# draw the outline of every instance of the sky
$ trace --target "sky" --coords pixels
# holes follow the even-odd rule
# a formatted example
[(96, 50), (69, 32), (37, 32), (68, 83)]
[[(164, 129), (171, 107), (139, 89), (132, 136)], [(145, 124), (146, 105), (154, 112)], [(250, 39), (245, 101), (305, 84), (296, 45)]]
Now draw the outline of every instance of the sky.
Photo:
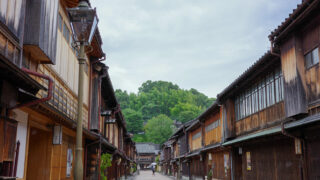
[(103, 50), (106, 54), (106, 63), (109, 67), (109, 72), (114, 88), (136, 93), (143, 82), (150, 80), (159, 80), (170, 81), (184, 89), (194, 88), (210, 97), (214, 97), (231, 83), (266, 52), (270, 49), (269, 34), (274, 29), (288, 16), (301, 0), (170, 0), (91, 0), (92, 7), (96, 7), (99, 20), (98, 26), (102, 37), (103, 45)]

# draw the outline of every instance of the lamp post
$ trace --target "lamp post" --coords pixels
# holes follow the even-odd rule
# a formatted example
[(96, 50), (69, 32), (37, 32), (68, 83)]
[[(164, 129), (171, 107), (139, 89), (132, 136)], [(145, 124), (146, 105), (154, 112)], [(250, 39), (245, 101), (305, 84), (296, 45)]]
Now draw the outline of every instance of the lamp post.
[(78, 95), (78, 108), (77, 121), (76, 142), (75, 163), (74, 174), (75, 180), (83, 180), (83, 167), (82, 154), (83, 150), (82, 145), (82, 133), (83, 97), (83, 84), (84, 68), (86, 61), (85, 46), (90, 45), (92, 39), (96, 29), (98, 21), (95, 9), (91, 9), (86, 1), (81, 0), (76, 8), (68, 8), (67, 10), (68, 14), (73, 35), (74, 42), (80, 46), (79, 51), (78, 59), (79, 63), (79, 72)]

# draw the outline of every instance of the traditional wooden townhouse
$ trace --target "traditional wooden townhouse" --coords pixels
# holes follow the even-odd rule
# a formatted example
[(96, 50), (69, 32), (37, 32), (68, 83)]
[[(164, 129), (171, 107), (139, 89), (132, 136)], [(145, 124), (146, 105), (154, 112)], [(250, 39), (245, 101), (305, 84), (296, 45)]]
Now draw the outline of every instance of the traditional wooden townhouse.
[(233, 177), (241, 179), (317, 179), (319, 175), (319, 157), (317, 153), (319, 149), (319, 139), (318, 90), (318, 75), (320, 31), (319, 26), (319, 15), (320, 1), (305, 0), (293, 12), (269, 37), (272, 44), (272, 49), (222, 92), (218, 97), (223, 107), (225, 116), (224, 120), (225, 126), (224, 130), (225, 140), (224, 146), (232, 146), (233, 152)]
[[(77, 6), (79, 0), (28, 0), (24, 1), (18, 0), (0, 0), (0, 20), (1, 86), (1, 109), (0, 132), (1, 136), (0, 143), (0, 176), (9, 176), (21, 179), (73, 179), (76, 127), (78, 92), (78, 49), (73, 42), (70, 24), (65, 9)], [(113, 105), (114, 92), (102, 91), (106, 89), (113, 89), (111, 83), (103, 83), (110, 80), (107, 71), (107, 67), (100, 62), (104, 59), (104, 54), (101, 48), (102, 42), (98, 28), (90, 45), (86, 52), (85, 71), (83, 79), (84, 85), (82, 89), (84, 93), (83, 104), (83, 149), (84, 175), (85, 179), (100, 179), (100, 155), (105, 152), (113, 153), (113, 164), (116, 170), (112, 171), (107, 175), (116, 174), (113, 179), (118, 179), (125, 174), (126, 166), (135, 161), (127, 157), (128, 153), (133, 158), (134, 145), (125, 129), (125, 124), (118, 104)], [(120, 128), (106, 125), (109, 121), (105, 113), (108, 109), (103, 109), (102, 107), (112, 108), (111, 115), (116, 118)], [(130, 147), (126, 155), (123, 142), (129, 141)], [(94, 148), (95, 144), (99, 144), (99, 148)]]
[(21, 104), (27, 104), (35, 100), (34, 96), (41, 89), (45, 91), (48, 89), (41, 85), (27, 74), (29, 73), (23, 69), (22, 57), (24, 38), (24, 30), (26, 3), (25, 1), (0, 1), (0, 179), (14, 179), (13, 177), (24, 175), (19, 172), (17, 172), (19, 168), (23, 168), (23, 165), (18, 164), (19, 149), (25, 147), (25, 142), (18, 139), (22, 137), (20, 130), (25, 129), (26, 123), (22, 121), (18, 116), (13, 116), (11, 110)]
[(283, 76), (281, 68), (281, 61), (279, 57), (270, 52), (269, 51), (224, 90), (218, 97), (223, 109), (224, 136), (225, 140), (224, 146), (228, 147), (232, 147), (232, 169), (234, 178), (241, 179), (301, 179), (302, 162), (300, 148), (301, 142), (294, 138), (287, 136), (287, 129), (283, 126), (287, 122), (285, 110), (285, 96)]
[(320, 157), (318, 153), (320, 150), (320, 143), (319, 122), (320, 118), (319, 113), (320, 105), (319, 86), (320, 84), (319, 77), (320, 23), (320, 0), (302, 0), (301, 4), (298, 5), (284, 22), (268, 36), (272, 46), (271, 51), (280, 56), (281, 60), (282, 70), (284, 78), (284, 92), (285, 112), (288, 123), (284, 124), (285, 129), (291, 129), (283, 133), (295, 140), (296, 154), (300, 154), (301, 167), (300, 174), (304, 179), (316, 179), (320, 177)]
[[(78, 73), (77, 47), (73, 47), (70, 24), (66, 14), (66, 8), (77, 6), (77, 2), (69, 1), (28, 0), (25, 2), (23, 52), (22, 60), (24, 69), (30, 73), (32, 77), (48, 89), (47, 91), (41, 91), (33, 98), (40, 98), (32, 103), (18, 105), (12, 112), (11, 116), (19, 119), (25, 125), (20, 129), (18, 129), (17, 139), (22, 145), (19, 149), (19, 153), (16, 157), (17, 165), (17, 176), (22, 179), (56, 179), (73, 178), (73, 168), (75, 148), (76, 123), (77, 113)], [(93, 63), (104, 56), (101, 46), (101, 38), (97, 30), (91, 44), (93, 51), (87, 52), (86, 57), (86, 64), (83, 89), (84, 93), (83, 104), (83, 125), (84, 131), (83, 141), (93, 141), (99, 138), (90, 132), (90, 108), (97, 105), (90, 104), (91, 95), (90, 80)], [(7, 6), (9, 8), (12, 1), (8, 1)]]
[(203, 128), (199, 119), (197, 119), (186, 129), (186, 133), (188, 138), (188, 155), (186, 155), (187, 160), (188, 158), (190, 174), (189, 175), (190, 179), (194, 180), (198, 180), (203, 179), (204, 171), (203, 156), (201, 155), (201, 151), (204, 146), (203, 141)]
[(223, 133), (222, 128), (223, 130), (222, 115), (222, 109), (216, 100), (211, 106), (198, 117), (202, 125), (203, 129), (203, 147), (201, 150), (201, 154), (203, 158), (204, 168), (203, 172), (204, 178), (211, 179), (231, 179), (231, 167), (230, 152), (230, 148), (222, 147), (223, 137)]
[(162, 158), (160, 162), (161, 169), (163, 174), (171, 176), (173, 171), (172, 162), (171, 164), (172, 158), (172, 146), (173, 140), (169, 140), (163, 144), (161, 150), (161, 154)]
[(139, 165), (141, 169), (145, 169), (150, 168), (150, 165), (155, 162), (156, 158), (156, 156), (158, 156), (160, 149), (159, 144), (149, 143), (136, 143), (137, 155), (137, 162)]
[[(165, 172), (169, 170), (169, 168), (171, 173), (172, 171), (172, 175), (178, 179), (189, 179), (189, 162), (187, 158), (186, 159), (186, 155), (188, 155), (188, 140), (186, 132), (186, 129), (196, 120), (191, 120), (181, 125), (174, 133), (165, 144), (166, 145), (167, 145), (167, 153), (171, 152), (171, 154), (167, 156), (169, 159), (166, 167), (163, 172)], [(171, 146), (168, 146), (171, 142), (172, 144), (172, 148), (169, 152), (168, 148)]]
[(107, 174), (108, 179), (123, 179), (130, 174), (130, 168), (135, 162), (136, 153), (135, 144), (132, 140), (130, 135), (126, 129), (126, 124), (119, 105), (115, 95), (114, 91), (109, 74), (107, 71), (105, 75), (102, 79), (101, 89), (102, 93), (102, 107), (97, 111), (101, 111), (101, 115), (100, 120), (96, 122), (97, 129), (100, 129), (100, 133), (109, 144), (105, 144), (104, 150), (100, 153), (107, 153), (112, 154), (112, 166), (108, 168), (106, 175)]

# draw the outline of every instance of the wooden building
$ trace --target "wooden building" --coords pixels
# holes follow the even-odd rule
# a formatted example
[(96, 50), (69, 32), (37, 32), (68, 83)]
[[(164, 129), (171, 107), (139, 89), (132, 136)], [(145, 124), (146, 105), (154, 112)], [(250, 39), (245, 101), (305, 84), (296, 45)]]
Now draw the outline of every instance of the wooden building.
[(223, 130), (222, 115), (222, 109), (216, 100), (205, 112), (204, 112), (198, 117), (203, 126), (202, 130), (203, 136), (203, 146), (204, 146), (201, 150), (202, 155), (204, 160), (203, 159), (204, 167), (203, 165), (204, 170), (203, 171), (205, 176), (209, 179), (231, 179), (231, 168), (230, 149), (222, 146), (223, 138), (223, 133), (222, 128)]
[[(73, 45), (70, 25), (65, 9), (77, 6), (79, 0), (1, 0), (0, 5), (0, 94), (1, 100), (0, 137), (0, 176), (15, 177), (19, 179), (73, 179), (73, 170), (75, 147), (77, 108), (78, 78), (78, 62), (77, 58), (78, 48)], [(130, 167), (135, 160), (135, 146), (126, 130), (123, 116), (115, 98), (107, 67), (101, 61), (105, 59), (99, 30), (97, 28), (91, 44), (93, 51), (87, 51), (86, 58), (86, 66), (84, 75), (83, 126), (83, 149), (84, 175), (85, 179), (100, 179), (100, 158), (102, 153), (109, 153), (113, 155), (113, 170), (107, 173), (108, 179), (119, 179), (130, 173)], [(114, 117), (115, 122), (111, 122)]]
[(272, 46), (271, 50), (266, 53), (233, 82), (219, 94), (215, 103), (192, 123), (183, 134), (188, 137), (189, 153), (185, 156), (189, 159), (190, 179), (201, 179), (208, 175), (211, 167), (213, 178), (219, 179), (318, 179), (320, 172), (320, 158), (319, 153), (320, 148), (319, 84), (318, 80), (319, 71), (320, 17), (320, 0), (303, 0), (282, 24), (270, 34), (269, 38)]
[(21, 135), (17, 132), (26, 124), (22, 124), (16, 116), (12, 116), (11, 110), (15, 108), (19, 105), (31, 103), (35, 100), (34, 96), (40, 90), (46, 90), (46, 87), (42, 86), (28, 75), (27, 72), (22, 69), (22, 63), (23, 39), (25, 18), (24, 18), (26, 9), (25, 1), (18, 1), (17, 3), (14, 1), (1, 1), (0, 10), (0, 88), (0, 179), (20, 176), (18, 162), (19, 148), (23, 148), (24, 142), (16, 141)]
[(146, 169), (150, 168), (150, 165), (155, 162), (156, 155), (157, 156), (158, 156), (160, 151), (160, 147), (159, 144), (149, 143), (136, 143), (137, 157), (137, 163), (140, 167), (142, 169)]

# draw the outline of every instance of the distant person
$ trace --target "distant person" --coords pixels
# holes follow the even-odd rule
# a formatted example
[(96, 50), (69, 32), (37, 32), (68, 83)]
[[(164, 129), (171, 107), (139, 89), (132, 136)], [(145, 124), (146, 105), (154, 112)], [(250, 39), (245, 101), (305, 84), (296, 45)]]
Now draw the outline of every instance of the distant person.
[(140, 165), (138, 163), (137, 168), (137, 173), (139, 176), (140, 172)]
[(153, 165), (152, 164), (151, 169), (154, 176), (155, 174), (155, 166)]

